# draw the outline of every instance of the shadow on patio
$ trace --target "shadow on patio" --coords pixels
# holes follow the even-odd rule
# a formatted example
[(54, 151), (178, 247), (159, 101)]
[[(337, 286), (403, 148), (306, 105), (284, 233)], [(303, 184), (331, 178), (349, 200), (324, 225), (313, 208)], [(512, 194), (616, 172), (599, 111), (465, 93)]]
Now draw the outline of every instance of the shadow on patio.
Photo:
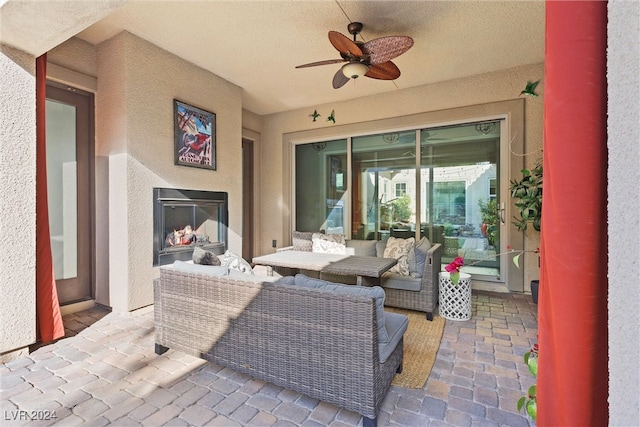
[[(102, 425), (113, 423), (124, 425), (211, 425), (237, 426), (303, 425), (358, 426), (362, 418), (357, 414), (173, 350), (159, 356), (154, 353), (153, 311), (149, 308), (126, 314), (110, 313), (106, 308), (96, 308), (64, 317), (65, 325), (74, 335), (37, 349), (27, 357), (0, 366), (3, 419), (14, 425), (30, 424), (32, 415), (51, 416), (37, 424), (51, 425), (56, 423)], [(529, 295), (473, 291), (473, 319), (463, 322), (447, 321), (435, 364), (425, 387), (417, 390), (392, 386), (384, 401), (378, 420), (379, 425), (426, 426), (446, 425), (527, 426), (534, 424), (516, 411), (516, 402), (534, 381), (523, 361), (523, 355), (537, 339), (537, 309)]]

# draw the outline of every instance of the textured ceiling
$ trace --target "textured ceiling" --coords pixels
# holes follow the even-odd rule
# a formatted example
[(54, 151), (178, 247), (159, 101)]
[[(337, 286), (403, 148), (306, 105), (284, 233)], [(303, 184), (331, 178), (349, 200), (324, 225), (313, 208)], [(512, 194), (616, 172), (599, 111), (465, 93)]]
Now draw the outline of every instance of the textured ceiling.
[[(538, 1), (334, 1), (212, 1), (131, 1), (79, 34), (79, 38), (96, 45), (124, 29), (243, 88), (243, 108), (261, 115), (355, 98), (544, 61), (544, 1)], [(414, 45), (408, 52), (393, 60), (403, 73), (395, 82), (361, 78), (336, 90), (331, 87), (332, 77), (342, 64), (336, 64), (295, 70), (296, 65), (340, 57), (328, 40), (328, 31), (336, 30), (351, 38), (346, 29), (350, 20), (363, 22), (364, 28), (360, 37), (365, 41), (389, 35), (408, 35), (414, 39)]]

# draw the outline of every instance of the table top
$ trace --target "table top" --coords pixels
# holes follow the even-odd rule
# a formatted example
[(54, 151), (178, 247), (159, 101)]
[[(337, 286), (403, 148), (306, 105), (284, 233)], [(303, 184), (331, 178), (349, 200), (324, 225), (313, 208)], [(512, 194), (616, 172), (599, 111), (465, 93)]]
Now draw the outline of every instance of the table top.
[(397, 259), (376, 257), (360, 256), (349, 256), (347, 257), (332, 263), (322, 269), (322, 272), (337, 274), (362, 276), (378, 278), (397, 263)]
[(286, 267), (307, 270), (320, 271), (331, 264), (351, 256), (344, 254), (331, 254), (289, 250), (291, 251), (283, 251), (257, 257), (252, 260), (254, 264), (278, 267)]

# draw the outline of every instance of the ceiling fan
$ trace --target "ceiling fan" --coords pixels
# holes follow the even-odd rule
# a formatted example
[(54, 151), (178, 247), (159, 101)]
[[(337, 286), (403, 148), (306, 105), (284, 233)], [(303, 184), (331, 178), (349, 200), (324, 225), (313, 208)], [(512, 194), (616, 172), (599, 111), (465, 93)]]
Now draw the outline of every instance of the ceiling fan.
[(351, 79), (355, 79), (364, 76), (371, 78), (383, 80), (395, 80), (401, 75), (400, 70), (391, 60), (405, 52), (413, 46), (413, 38), (406, 36), (390, 36), (378, 38), (367, 42), (361, 42), (356, 40), (357, 35), (362, 31), (363, 24), (359, 22), (352, 22), (347, 26), (349, 33), (353, 35), (353, 41), (339, 32), (329, 31), (328, 36), (331, 43), (340, 53), (342, 59), (330, 59), (296, 66), (296, 68), (304, 68), (346, 62), (336, 73), (333, 78), (333, 88), (337, 89), (343, 86)]

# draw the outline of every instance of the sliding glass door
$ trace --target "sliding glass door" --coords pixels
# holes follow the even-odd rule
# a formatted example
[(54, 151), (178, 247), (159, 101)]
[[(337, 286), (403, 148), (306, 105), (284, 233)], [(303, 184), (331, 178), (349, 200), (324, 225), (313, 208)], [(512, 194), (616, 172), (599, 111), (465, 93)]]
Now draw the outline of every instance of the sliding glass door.
[(501, 237), (500, 184), (500, 121), (492, 121), (359, 136), (339, 140), (295, 145), (295, 183), (296, 229), (300, 231), (324, 230), (328, 233), (340, 233), (352, 239), (385, 240), (391, 236), (405, 238), (426, 236), (431, 242), (443, 244), (443, 266), (459, 256), (465, 259), (466, 271), (472, 273), (476, 279), (502, 282), (500, 252)]
[(346, 205), (347, 177), (347, 140), (340, 140), (297, 145), (295, 151), (296, 183), (295, 181), (296, 219), (295, 229), (301, 231), (316, 231), (323, 230), (327, 233), (345, 234), (347, 217)]
[(500, 122), (484, 123), (425, 130), (421, 131), (420, 183), (422, 190), (421, 228), (433, 243), (441, 243), (444, 247), (442, 265), (448, 263), (459, 256), (464, 259), (467, 271), (484, 280), (495, 280), (500, 278), (500, 261), (496, 256), (500, 247), (499, 200), (499, 182)]
[(409, 132), (394, 133), (357, 137), (352, 138), (352, 167), (353, 175), (352, 193), (353, 219), (352, 238), (372, 240), (386, 240), (389, 236), (402, 237), (415, 237), (416, 211), (416, 131)]

